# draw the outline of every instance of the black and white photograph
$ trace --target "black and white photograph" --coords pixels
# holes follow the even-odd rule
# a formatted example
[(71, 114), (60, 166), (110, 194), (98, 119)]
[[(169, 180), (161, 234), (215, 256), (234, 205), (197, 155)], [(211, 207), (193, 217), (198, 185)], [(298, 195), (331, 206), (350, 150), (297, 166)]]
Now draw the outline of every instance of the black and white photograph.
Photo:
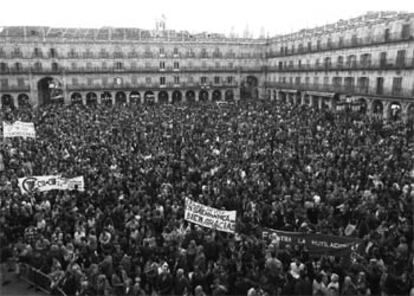
[(0, 296), (410, 296), (414, 296), (414, 2), (410, 0), (366, 0), (362, 1), (294, 0), (287, 1), (265, 0), (117, 0), (3, 0), (0, 4)]

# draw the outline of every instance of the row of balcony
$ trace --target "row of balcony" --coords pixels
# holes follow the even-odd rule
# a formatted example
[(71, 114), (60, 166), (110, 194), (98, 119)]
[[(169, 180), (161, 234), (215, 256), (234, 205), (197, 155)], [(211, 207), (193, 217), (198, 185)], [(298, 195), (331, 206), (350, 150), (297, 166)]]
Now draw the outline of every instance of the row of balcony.
[(308, 47), (305, 43), (302, 48), (298, 48), (292, 51), (291, 47), (286, 50), (282, 51), (271, 51), (266, 54), (266, 58), (273, 58), (307, 54), (319, 52), (323, 52), (335, 50), (346, 49), (378, 45), (413, 41), (414, 37), (410, 34), (405, 34), (396, 33), (392, 34), (384, 34), (370, 35), (366, 37), (360, 37), (347, 39), (342, 41), (334, 42), (328, 42), (324, 44), (320, 44), (315, 46)]
[(355, 61), (344, 63), (338, 63), (334, 65), (330, 63), (318, 64), (312, 64), (314, 65), (306, 64), (286, 65), (286, 67), (278, 66), (268, 67), (266, 71), (273, 72), (292, 72), (315, 71), (344, 71), (359, 70), (363, 71), (376, 70), (406, 70), (414, 68), (414, 58), (410, 59), (399, 60), (391, 59), (387, 59), (368, 61), (361, 61), (359, 64)]
[(224, 72), (222, 73), (231, 72), (263, 72), (265, 67), (257, 66), (253, 67), (205, 67), (207, 68), (199, 67), (183, 67), (177, 68), (167, 67), (163, 69), (156, 67), (132, 67), (126, 68), (106, 67), (108, 68), (98, 67), (86, 68), (82, 67), (74, 68), (65, 68), (59, 67), (52, 69), (51, 68), (43, 69), (32, 67), (26, 67), (19, 69), (0, 69), (0, 75), (21, 74), (31, 73), (34, 74), (74, 74), (97, 73), (101, 74), (110, 73), (166, 73), (171, 72), (175, 73), (182, 72), (188, 73), (207, 72)]
[(126, 53), (128, 54), (121, 53), (117, 54), (103, 53), (85, 53), (81, 54), (75, 53), (70, 53), (66, 55), (60, 54), (61, 55), (53, 54), (31, 54), (27, 55), (20, 52), (15, 53), (0, 53), (0, 58), (9, 59), (13, 58), (26, 59), (95, 59), (122, 59), (126, 58), (133, 59), (152, 59), (156, 58), (159, 59), (170, 58), (181, 59), (186, 58), (205, 59), (209, 58), (218, 59), (260, 59), (265, 57), (261, 54), (216, 54), (165, 54), (143, 53)]
[[(179, 89), (183, 88), (188, 89), (206, 89), (237, 88), (240, 86), (236, 83), (221, 83), (217, 84), (213, 83), (191, 83), (189, 82), (179, 83), (168, 82), (164, 84), (154, 83), (125, 83), (117, 84), (113, 83), (101, 84), (76, 84), (67, 85), (67, 90), (72, 91), (104, 90), (117, 89), (127, 90), (148, 89)], [(30, 92), (30, 85), (1, 85), (0, 90), (3, 92)]]
[(287, 89), (291, 89), (301, 91), (313, 91), (326, 92), (346, 94), (352, 95), (373, 96), (407, 98), (414, 98), (414, 89), (411, 90), (399, 88), (388, 89), (380, 88), (371, 88), (366, 85), (359, 86), (361, 85), (348, 84), (344, 85), (325, 84), (287, 83), (280, 83), (276, 82), (274, 83), (266, 83), (265, 88)]

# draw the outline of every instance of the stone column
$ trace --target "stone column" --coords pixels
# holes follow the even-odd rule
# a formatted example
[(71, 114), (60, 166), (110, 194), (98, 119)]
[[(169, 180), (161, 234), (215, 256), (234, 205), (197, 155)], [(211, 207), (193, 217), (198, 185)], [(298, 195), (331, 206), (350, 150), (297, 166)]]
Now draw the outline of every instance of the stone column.
[(388, 120), (390, 117), (390, 105), (391, 103), (387, 101), (383, 102), (383, 119)]
[(167, 90), (168, 98), (168, 103), (171, 104), (173, 103), (173, 99), (172, 95), (173, 91), (169, 90), (168, 92)]

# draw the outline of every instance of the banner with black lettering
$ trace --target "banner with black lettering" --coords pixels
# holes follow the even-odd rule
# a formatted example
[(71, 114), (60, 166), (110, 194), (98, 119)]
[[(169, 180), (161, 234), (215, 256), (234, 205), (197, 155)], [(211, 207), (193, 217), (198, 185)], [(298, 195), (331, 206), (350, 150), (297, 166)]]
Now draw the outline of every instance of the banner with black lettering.
[(53, 190), (72, 190), (76, 189), (79, 191), (84, 191), (85, 188), (83, 176), (80, 176), (72, 178), (64, 178), (60, 176), (55, 176), (52, 175), (48, 176), (36, 176), (20, 178), (18, 180), (18, 184), (20, 189), (22, 193), (43, 192)]
[(11, 124), (3, 121), (3, 137), (6, 138), (18, 137), (29, 138), (35, 138), (36, 136), (35, 130), (33, 122), (25, 122), (17, 121)]
[(362, 245), (363, 240), (356, 238), (352, 238), (348, 237), (318, 234), (294, 232), (281, 231), (267, 228), (263, 230), (263, 238), (272, 237), (278, 241), (281, 246), (289, 244), (290, 245), (301, 245), (306, 246), (310, 254), (318, 256), (322, 255), (337, 256), (349, 255), (350, 253), (359, 249)]
[(235, 233), (236, 215), (236, 211), (229, 211), (221, 210), (214, 208), (195, 202), (188, 198), (186, 198), (185, 203), (185, 220), (205, 227), (231, 233)]

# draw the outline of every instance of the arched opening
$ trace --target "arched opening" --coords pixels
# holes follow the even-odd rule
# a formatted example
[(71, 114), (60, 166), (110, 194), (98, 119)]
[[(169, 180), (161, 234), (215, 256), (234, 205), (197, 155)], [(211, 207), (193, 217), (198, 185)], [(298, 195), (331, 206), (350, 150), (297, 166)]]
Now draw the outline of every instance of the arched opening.
[(116, 93), (115, 98), (115, 103), (118, 104), (123, 104), (127, 102), (126, 98), (126, 94), (122, 91), (120, 91)]
[(398, 121), (402, 119), (402, 111), (401, 104), (397, 102), (393, 102), (390, 104), (389, 111), (390, 119), (394, 121)]
[(4, 94), (1, 98), (1, 104), (2, 109), (11, 108), (13, 109), (14, 107), (13, 97), (9, 94)]
[(167, 104), (168, 102), (168, 93), (165, 91), (160, 91), (158, 95), (158, 103), (163, 104)]
[(272, 94), (271, 90), (267, 90), (266, 95), (266, 99), (269, 100), (271, 99), (271, 94)]
[(240, 93), (240, 99), (257, 99), (258, 97), (258, 79), (254, 76), (247, 76), (245, 80), (241, 82)]
[(155, 100), (155, 97), (153, 92), (152, 91), (148, 91), (144, 93), (144, 102), (147, 104), (154, 104)]
[(76, 92), (71, 94), (71, 104), (82, 104), (82, 97), (80, 93)]
[(319, 97), (317, 96), (312, 96), (312, 107), (317, 109), (319, 107), (318, 103), (319, 105)]
[(226, 90), (225, 93), (225, 100), (228, 101), (233, 101), (234, 99), (234, 95), (233, 90)]
[(328, 97), (321, 97), (322, 103), (322, 109), (325, 110), (329, 109), (329, 104), (330, 98)]
[(101, 101), (103, 105), (108, 106), (112, 106), (112, 96), (110, 92), (106, 91), (105, 92), (101, 94)]
[(279, 97), (282, 104), (286, 104), (287, 102), (287, 97), (285, 92), (280, 91), (279, 93)]
[(296, 105), (301, 105), (301, 93), (299, 90), (295, 95), (295, 101)]
[(365, 115), (367, 111), (367, 101), (363, 98), (359, 98), (357, 101), (357, 110), (354, 110), (360, 113), (361, 114)]
[(195, 95), (194, 91), (190, 90), (188, 91), (187, 91), (185, 95), (186, 99), (187, 102), (191, 103), (195, 102)]
[(20, 108), (31, 107), (29, 96), (26, 94), (19, 94), (17, 98), (18, 103), (19, 107)]
[(214, 90), (212, 94), (212, 100), (215, 101), (220, 101), (221, 99), (221, 91), (217, 90)]
[(414, 104), (410, 104), (407, 109), (407, 119), (410, 121), (414, 122)]
[(310, 104), (310, 96), (307, 94), (305, 94), (304, 97), (304, 102), (306, 106), (309, 106)]
[(97, 103), (97, 97), (96, 93), (92, 92), (88, 92), (90, 93), (87, 93), (86, 98), (86, 104), (89, 106), (98, 104)]
[(130, 104), (136, 104), (140, 103), (141, 99), (141, 96), (139, 92), (137, 91), (132, 91), (129, 96), (130, 102)]
[(338, 93), (335, 93), (333, 97), (331, 99), (331, 106), (333, 110), (337, 110), (337, 106), (339, 102), (339, 97), (340, 97)]
[(208, 91), (204, 90), (201, 90), (199, 94), (199, 100), (202, 102), (207, 102), (209, 97), (209, 95)]
[(288, 93), (288, 97), (289, 103), (290, 105), (294, 105), (295, 103), (295, 95), (292, 93)]
[(382, 118), (383, 116), (383, 103), (379, 100), (375, 100), (372, 106), (373, 114), (375, 117)]
[(177, 90), (173, 92), (172, 95), (172, 100), (173, 104), (180, 103), (182, 100), (182, 93), (179, 91)]
[(43, 105), (53, 103), (63, 103), (64, 101), (62, 86), (62, 83), (56, 79), (51, 77), (46, 77), (39, 80), (38, 85), (38, 91), (39, 105)]
[(273, 100), (276, 100), (277, 98), (277, 94), (276, 90), (273, 90)]

